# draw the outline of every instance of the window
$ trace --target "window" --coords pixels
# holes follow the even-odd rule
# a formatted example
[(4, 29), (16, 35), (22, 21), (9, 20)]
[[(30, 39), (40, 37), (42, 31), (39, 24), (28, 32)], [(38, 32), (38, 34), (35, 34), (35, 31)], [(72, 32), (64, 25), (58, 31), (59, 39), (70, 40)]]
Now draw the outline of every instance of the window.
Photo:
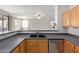
[(16, 31), (17, 30), (21, 30), (21, 19), (19, 18), (14, 18), (15, 23), (14, 21), (15, 25), (14, 31), (15, 30)]
[(0, 32), (8, 31), (8, 16), (6, 16), (0, 15)]
[(2, 15), (0, 15), (0, 33), (2, 30)]
[(3, 16), (4, 21), (3, 24), (4, 26), (3, 27), (4, 31), (8, 31), (8, 16)]
[(22, 20), (22, 30), (28, 30), (29, 22), (28, 20)]

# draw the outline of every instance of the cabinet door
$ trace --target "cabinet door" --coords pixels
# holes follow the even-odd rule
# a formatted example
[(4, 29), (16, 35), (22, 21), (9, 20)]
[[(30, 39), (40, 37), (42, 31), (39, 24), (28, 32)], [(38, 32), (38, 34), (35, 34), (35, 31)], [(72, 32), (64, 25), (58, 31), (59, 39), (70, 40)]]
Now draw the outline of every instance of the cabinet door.
[(70, 25), (71, 27), (75, 27), (76, 25), (75, 21), (76, 17), (76, 9), (74, 8), (70, 10)]
[(20, 45), (20, 53), (25, 53), (25, 39)]
[(63, 46), (64, 42), (63, 40), (59, 40), (58, 47), (59, 53), (63, 53), (63, 52), (64, 44)]
[(64, 53), (74, 53), (74, 44), (66, 40), (64, 40)]
[(70, 26), (76, 28), (78, 28), (79, 26), (79, 6), (78, 6), (74, 7), (74, 8), (70, 10)]
[(38, 52), (41, 53), (48, 53), (48, 39), (38, 39), (38, 45), (37, 43), (38, 48)]
[(75, 53), (79, 53), (79, 46), (75, 45)]
[(19, 53), (20, 51), (20, 47), (18, 46), (11, 52), (14, 53)]
[(37, 46), (37, 42), (36, 41), (38, 40), (34, 39), (27, 39), (26, 42), (26, 52), (29, 53), (36, 53), (37, 51), (38, 50), (36, 44)]
[(62, 21), (63, 25), (62, 23), (63, 27), (69, 27), (70, 23), (69, 24), (70, 20), (70, 15), (69, 11), (68, 11), (64, 13), (62, 17), (64, 18), (62, 18), (63, 22)]
[(73, 27), (79, 28), (79, 6), (76, 6), (75, 9), (75, 21), (74, 19), (75, 23), (75, 26)]

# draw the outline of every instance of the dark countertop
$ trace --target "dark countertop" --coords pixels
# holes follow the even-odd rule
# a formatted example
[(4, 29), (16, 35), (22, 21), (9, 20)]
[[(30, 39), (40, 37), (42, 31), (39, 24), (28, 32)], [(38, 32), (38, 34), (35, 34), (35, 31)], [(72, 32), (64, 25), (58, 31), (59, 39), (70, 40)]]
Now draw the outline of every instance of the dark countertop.
[(29, 36), (26, 36), (22, 35), (24, 36), (20, 35), (21, 36), (17, 35), (17, 36), (13, 36), (2, 40), (0, 40), (0, 53), (9, 53), (11, 51), (19, 44), (26, 38)]
[[(7, 39), (0, 40), (0, 53), (8, 53), (14, 49), (17, 45), (21, 43), (24, 39), (29, 38), (29, 35), (21, 34), (19, 35), (18, 33), (18, 35), (6, 38)], [(79, 38), (72, 35), (66, 34), (46, 34), (46, 38), (51, 39), (49, 40), (54, 39), (66, 39), (73, 43), (76, 43), (74, 44), (79, 45)]]

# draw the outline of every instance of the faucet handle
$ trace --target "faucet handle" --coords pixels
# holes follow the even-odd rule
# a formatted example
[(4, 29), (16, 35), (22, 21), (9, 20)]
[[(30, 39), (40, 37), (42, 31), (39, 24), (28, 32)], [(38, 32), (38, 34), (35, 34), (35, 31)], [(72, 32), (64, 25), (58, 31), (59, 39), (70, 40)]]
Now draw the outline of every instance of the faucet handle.
[(40, 32), (35, 32), (38, 33)]

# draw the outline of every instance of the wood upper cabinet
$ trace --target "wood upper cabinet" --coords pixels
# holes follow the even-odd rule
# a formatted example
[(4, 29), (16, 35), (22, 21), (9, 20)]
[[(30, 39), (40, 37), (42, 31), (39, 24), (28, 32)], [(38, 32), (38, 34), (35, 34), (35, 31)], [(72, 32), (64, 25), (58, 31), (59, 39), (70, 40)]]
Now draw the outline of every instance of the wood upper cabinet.
[(30, 39), (30, 38), (26, 40), (26, 52), (29, 53), (44, 53), (48, 52), (48, 39), (36, 38), (35, 39), (33, 38)]
[(79, 26), (79, 6), (77, 6), (73, 8), (70, 10), (70, 26), (76, 28), (78, 28)]
[(75, 53), (79, 53), (79, 46), (75, 45)]
[(76, 8), (75, 6), (76, 12), (75, 24), (76, 24), (75, 27), (79, 28), (79, 6), (77, 6)]
[(74, 53), (74, 44), (66, 40), (64, 40), (64, 53)]
[(70, 26), (73, 27), (77, 27), (76, 24), (76, 6), (74, 9), (73, 7), (70, 11)]
[(70, 12), (69, 11), (65, 11), (67, 12), (63, 13), (62, 20), (62, 26), (65, 27), (69, 27), (70, 25), (69, 21), (70, 23)]
[(20, 53), (25, 53), (25, 40), (19, 45), (20, 47)]
[(20, 47), (18, 46), (11, 52), (14, 53), (20, 53)]
[(63, 27), (71, 27), (78, 28), (79, 26), (79, 5), (77, 6), (76, 6), (68, 11), (65, 12), (62, 17), (63, 21), (62, 24), (63, 22)]

